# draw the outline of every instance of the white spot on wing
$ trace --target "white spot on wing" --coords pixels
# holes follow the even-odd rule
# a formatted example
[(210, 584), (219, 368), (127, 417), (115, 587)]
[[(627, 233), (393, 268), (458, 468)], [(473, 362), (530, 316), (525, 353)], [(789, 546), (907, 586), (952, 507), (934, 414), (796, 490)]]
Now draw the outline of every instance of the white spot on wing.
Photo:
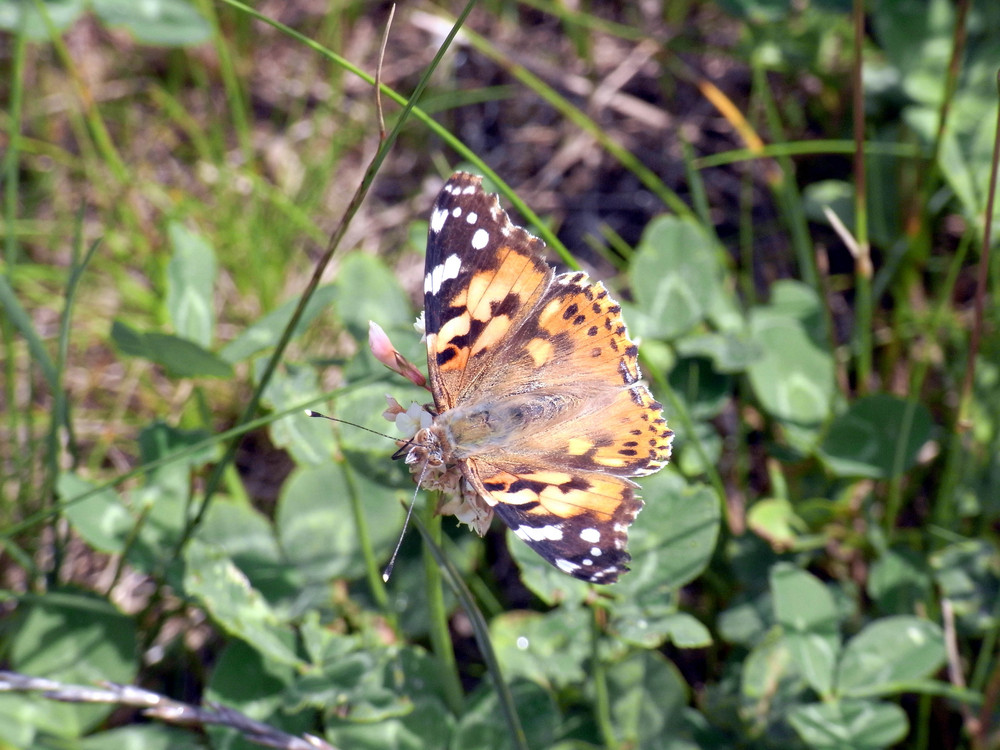
[(438, 294), (444, 282), (456, 278), (461, 268), (461, 261), (457, 254), (451, 254), (443, 262), (426, 274), (425, 281), (424, 291), (433, 295)]
[(523, 525), (513, 531), (518, 537), (526, 541), (560, 541), (563, 537), (563, 532), (559, 525), (549, 525), (538, 527)]
[(430, 230), (436, 233), (441, 230), (447, 217), (447, 210), (438, 208), (433, 210), (430, 219)]
[(594, 557), (599, 557), (603, 554), (601, 549), (597, 547), (593, 547), (590, 551), (590, 554)]
[(478, 215), (475, 211), (467, 213), (466, 220), (470, 225), (475, 224), (478, 220)]
[(595, 544), (601, 540), (601, 534), (596, 528), (587, 528), (582, 530), (581, 530), (579, 535), (581, 539), (592, 544)]
[(461, 207), (456, 206), (452, 211), (452, 216), (456, 218), (460, 217), (462, 213), (462, 211)]
[(555, 566), (564, 572), (571, 574), (580, 569), (581, 566), (568, 560), (562, 559), (555, 559)]
[(476, 230), (472, 238), (471, 244), (474, 249), (479, 250), (485, 248), (489, 241), (489, 233), (484, 229), (481, 228)]

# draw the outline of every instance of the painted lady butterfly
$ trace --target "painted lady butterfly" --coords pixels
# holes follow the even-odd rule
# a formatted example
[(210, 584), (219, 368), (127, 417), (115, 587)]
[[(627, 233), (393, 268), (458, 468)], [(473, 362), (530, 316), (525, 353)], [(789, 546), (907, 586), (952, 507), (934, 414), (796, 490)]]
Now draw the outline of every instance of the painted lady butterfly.
[(627, 569), (626, 532), (642, 506), (631, 478), (659, 471), (670, 458), (672, 436), (658, 403), (640, 381), (636, 346), (629, 340), (619, 307), (600, 282), (590, 282), (582, 271), (557, 274), (540, 256), (545, 243), (511, 223), (495, 195), (484, 193), (479, 177), (459, 172), (450, 177), (438, 196), (431, 215), (425, 265), (424, 316), (430, 386), (437, 414), (408, 415), (415, 436), (406, 448), (407, 461), (423, 486), (446, 491), (452, 498), (442, 510), (455, 513), (483, 534), (494, 511), (520, 539), (560, 570), (585, 581), (611, 584)]

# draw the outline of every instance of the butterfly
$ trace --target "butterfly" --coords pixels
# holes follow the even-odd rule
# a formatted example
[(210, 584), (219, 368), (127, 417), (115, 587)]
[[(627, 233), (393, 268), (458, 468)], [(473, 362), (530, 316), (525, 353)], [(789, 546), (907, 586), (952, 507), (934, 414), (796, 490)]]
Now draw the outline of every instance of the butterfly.
[(637, 346), (629, 339), (620, 308), (600, 281), (591, 282), (583, 272), (555, 273), (542, 257), (544, 243), (510, 221), (496, 197), (483, 191), (480, 177), (458, 171), (447, 182), (437, 197), (430, 217), (424, 277), (424, 316), (429, 384), (434, 400), (433, 413), (424, 412), (411, 441), (405, 445), (406, 459), (423, 486), (443, 490), (452, 498), (444, 512), (456, 512), (483, 534), (494, 512), (515, 534), (557, 569), (592, 583), (613, 583), (628, 567), (627, 532), (642, 506), (633, 478), (658, 472), (670, 458), (672, 436), (659, 404), (640, 380)]

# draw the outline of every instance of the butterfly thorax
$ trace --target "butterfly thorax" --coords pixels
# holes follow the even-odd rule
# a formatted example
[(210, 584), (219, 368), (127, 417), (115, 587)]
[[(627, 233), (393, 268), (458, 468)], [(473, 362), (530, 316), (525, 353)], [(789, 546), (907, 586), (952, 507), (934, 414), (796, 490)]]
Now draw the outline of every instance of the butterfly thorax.
[(536, 391), (508, 396), (488, 403), (475, 402), (445, 411), (436, 418), (432, 428), (446, 462), (463, 460), (470, 457), (507, 448), (519, 438), (544, 433), (547, 426), (565, 419), (567, 414), (578, 406), (577, 399), (570, 395), (539, 392)]

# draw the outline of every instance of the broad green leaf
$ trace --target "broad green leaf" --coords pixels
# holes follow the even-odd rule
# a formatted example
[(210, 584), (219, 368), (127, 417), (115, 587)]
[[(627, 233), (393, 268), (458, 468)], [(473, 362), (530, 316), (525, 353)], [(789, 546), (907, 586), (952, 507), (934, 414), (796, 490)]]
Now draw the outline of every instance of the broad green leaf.
[(225, 551), (193, 539), (185, 548), (184, 559), (185, 564), (184, 587), (186, 594), (198, 600), (218, 625), (230, 634), (243, 640), (265, 656), (281, 664), (300, 666), (302, 662), (293, 649), (294, 633), (288, 625), (280, 620), (258, 591), (253, 588), (247, 578), (232, 561)]
[(133, 0), (91, 0), (94, 10), (104, 23), (110, 26), (126, 28), (140, 42), (153, 45), (174, 46), (202, 44), (211, 37), (211, 27), (207, 20), (196, 10), (195, 5), (187, 0), (144, 0), (140, 3)]
[(254, 588), (259, 591), (278, 612), (279, 604), (291, 605), (299, 596), (302, 582), (296, 571), (287, 562), (277, 542), (274, 529), (270, 521), (253, 507), (222, 497), (215, 497), (196, 532), (196, 538), (205, 543), (224, 550), (232, 561), (247, 577)]
[(828, 416), (835, 392), (833, 360), (830, 353), (813, 338), (820, 313), (818, 301), (808, 288), (791, 282), (776, 283), (771, 305), (753, 310), (750, 317), (751, 336), (763, 354), (747, 368), (754, 392), (764, 408), (776, 418), (807, 428), (815, 427)]
[[(249, 326), (238, 336), (223, 347), (219, 354), (221, 358), (230, 363), (241, 361), (276, 345), (299, 303), (297, 298), (286, 302), (276, 309), (265, 315)], [(293, 334), (293, 338), (297, 336), (313, 321), (330, 307), (337, 292), (333, 284), (318, 287), (308, 303)]]
[[(271, 439), (276, 446), (286, 449), (292, 456), (297, 464), (316, 466), (329, 462), (338, 453), (331, 423), (327, 420), (307, 416), (304, 411), (296, 411), (274, 420), (270, 426)], [(314, 368), (290, 365), (275, 369), (262, 395), (262, 401), (276, 412), (283, 412), (321, 395), (317, 373)], [(255, 381), (259, 382), (260, 375), (266, 363), (261, 359), (254, 362)], [(357, 429), (345, 425), (346, 430)], [(385, 440), (388, 447), (392, 442)]]
[[(507, 750), (515, 747), (511, 740), (512, 730), (505, 718), (491, 685), (487, 681), (468, 703), (467, 709), (461, 717), (452, 742), (448, 747), (452, 750), (463, 750), (467, 748), (488, 748), (492, 750)], [(510, 685), (515, 707), (530, 748), (548, 748), (553, 744), (561, 719), (558, 707), (550, 693), (534, 683), (518, 679)]]
[(106, 488), (80, 501), (66, 502), (97, 487), (73, 472), (61, 472), (57, 482), (57, 491), (62, 501), (63, 513), (76, 532), (94, 549), (111, 554), (120, 554), (136, 524), (136, 520), (128, 509), (124, 506), (120, 497), (112, 488)]
[(710, 631), (699, 621), (688, 613), (676, 611), (676, 605), (669, 600), (659, 607), (655, 603), (645, 606), (633, 600), (626, 600), (615, 607), (610, 627), (622, 641), (643, 648), (657, 648), (668, 641), (678, 648), (705, 648), (711, 645), (713, 640)]
[(190, 231), (181, 223), (173, 221), (167, 226), (173, 253), (167, 267), (167, 286), (166, 305), (175, 333), (180, 337), (193, 342), (207, 349), (212, 343), (215, 331), (214, 288), (217, 272), (217, 265), (214, 251), (210, 244), (200, 235)]
[(742, 661), (740, 680), (740, 713), (748, 730), (755, 733), (769, 731), (775, 715), (780, 715), (792, 706), (799, 705), (807, 693), (811, 693), (798, 668), (785, 637), (774, 630), (758, 643)]
[(813, 576), (791, 565), (783, 563), (772, 568), (771, 583), (776, 619), (783, 629), (785, 642), (802, 675), (816, 691), (825, 696), (832, 692), (835, 665), (840, 651), (839, 620), (836, 604), (825, 585)]
[(750, 596), (745, 594), (739, 595), (729, 607), (721, 612), (717, 621), (718, 632), (726, 642), (751, 647), (761, 641), (774, 622), (773, 600), (770, 591)]
[(884, 614), (914, 614), (917, 610), (932, 594), (932, 580), (925, 559), (914, 551), (903, 547), (887, 550), (875, 560), (871, 567), (867, 583), (868, 593)]
[(50, 34), (45, 16), (57, 32), (67, 30), (83, 12), (86, 6), (85, 0), (43, 0), (38, 3), (6, 0), (0, 3), (0, 28), (13, 33), (21, 30), (28, 39), (39, 40), (49, 39)]
[(638, 651), (621, 661), (610, 666), (607, 671), (608, 690), (611, 700), (611, 712), (615, 735), (622, 746), (642, 748), (667, 748), (672, 733), (678, 730), (682, 722), (682, 711), (688, 700), (687, 685), (674, 664), (655, 651)]
[(228, 363), (213, 353), (190, 341), (173, 335), (156, 332), (138, 332), (120, 321), (114, 321), (111, 333), (112, 338), (119, 350), (124, 354), (141, 357), (163, 366), (172, 377), (180, 378), (209, 377), (223, 378), (232, 376), (232, 368)]
[(834, 419), (820, 447), (820, 452), (830, 469), (839, 476), (864, 477), (879, 479), (897, 476), (915, 464), (919, 450), (930, 437), (932, 425), (931, 415), (923, 405), (886, 394), (878, 394), (856, 400), (846, 412)]
[(339, 748), (350, 748), (354, 750), (424, 750), (428, 748), (448, 748), (455, 731), (455, 719), (445, 708), (442, 702), (432, 697), (419, 696), (406, 714), (373, 721), (369, 720), (354, 722), (334, 715), (327, 719), (325, 738)]
[[(133, 621), (119, 612), (105, 600), (88, 593), (55, 589), (39, 597), (21, 600), (15, 618), (8, 623), (4, 638), (7, 661), (11, 669), (29, 675), (48, 678), (69, 684), (90, 685), (104, 680), (129, 684), (134, 678), (138, 667), (136, 633)], [(113, 710), (112, 706), (59, 703), (40, 696), (0, 695), (0, 715), (14, 716), (19, 723), (42, 730), (60, 738), (76, 738), (94, 727)], [(17, 735), (13, 727), (0, 731), (0, 736)]]
[(895, 690), (893, 683), (912, 681), (929, 676), (944, 664), (946, 655), (942, 630), (934, 623), (913, 616), (893, 616), (878, 620), (868, 625), (846, 644), (838, 670), (837, 689), (839, 694), (844, 696), (889, 693)]
[(688, 484), (672, 470), (668, 469), (641, 480), (644, 507), (631, 528), (628, 549), (632, 555), (631, 572), (622, 577), (615, 588), (615, 594), (628, 598), (645, 591), (677, 589), (697, 577), (706, 567), (714, 550), (721, 522), (721, 513), (717, 496), (707, 485)]
[(653, 220), (645, 229), (630, 270), (630, 277), (637, 304), (658, 327), (657, 339), (672, 339), (686, 332), (705, 319), (713, 297), (719, 292), (719, 270), (713, 241), (698, 223), (673, 216), (664, 216)]
[(683, 398), (688, 407), (688, 412), (692, 419), (699, 420), (711, 419), (719, 415), (732, 398), (733, 386), (733, 378), (720, 374), (713, 369), (709, 361), (700, 357), (686, 357), (678, 360), (669, 374), (668, 379), (672, 389)]
[(590, 628), (590, 612), (582, 607), (563, 606), (544, 614), (525, 611), (512, 611), (495, 617), (490, 623), (491, 639), (506, 680), (521, 677), (531, 680), (549, 688), (564, 688), (583, 681), (586, 675), (584, 666), (591, 655), (589, 639), (579, 637)]
[(677, 353), (687, 358), (702, 357), (710, 359), (716, 372), (724, 374), (736, 374), (744, 371), (763, 355), (761, 348), (744, 333), (727, 332), (729, 333), (714, 333), (683, 337), (676, 342)]
[(298, 468), (285, 482), (278, 505), (275, 523), (280, 544), (289, 563), (294, 566), (305, 587), (317, 587), (317, 593), (324, 592), (333, 578), (360, 578), (365, 570), (351, 502), (351, 493), (357, 493), (377, 559), (386, 560), (402, 527), (403, 511), (399, 500), (409, 500), (409, 494), (384, 488), (358, 473), (346, 474), (350, 469), (332, 462), (321, 466)]
[(747, 515), (747, 525), (757, 534), (778, 550), (786, 550), (794, 547), (801, 533), (805, 531), (805, 524), (796, 513), (791, 503), (786, 498), (766, 498), (756, 502), (751, 506)]
[(396, 276), (379, 258), (359, 252), (354, 252), (345, 257), (341, 264), (334, 284), (337, 290), (334, 305), (340, 322), (345, 325), (357, 341), (365, 343), (368, 339), (369, 321), (374, 321), (387, 331), (413, 323), (413, 312), (407, 296)]
[(811, 750), (880, 750), (895, 744), (905, 736), (909, 728), (906, 714), (898, 705), (866, 700), (843, 700), (824, 703), (805, 704), (792, 707), (788, 717), (789, 721), (799, 735)]

